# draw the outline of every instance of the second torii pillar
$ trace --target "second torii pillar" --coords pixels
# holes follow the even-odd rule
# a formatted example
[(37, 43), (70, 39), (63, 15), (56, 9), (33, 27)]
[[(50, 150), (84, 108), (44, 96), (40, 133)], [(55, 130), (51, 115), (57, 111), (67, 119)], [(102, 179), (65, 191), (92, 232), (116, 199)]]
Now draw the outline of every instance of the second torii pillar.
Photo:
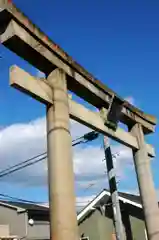
[(150, 166), (150, 162), (145, 142), (144, 137), (142, 126), (140, 124), (136, 124), (131, 130), (131, 133), (136, 137), (140, 149), (136, 151), (133, 152), (136, 171), (139, 188), (142, 202), (143, 206), (143, 210), (145, 218), (145, 222), (147, 231), (148, 239), (151, 240), (159, 240), (159, 210), (157, 198), (154, 186), (151, 170)]
[(52, 89), (53, 105), (47, 106), (47, 124), (48, 166), (48, 177), (49, 191), (50, 213), (50, 234), (52, 240), (77, 240), (78, 238), (77, 218), (75, 208), (74, 180), (73, 166), (72, 157), (72, 142), (70, 133), (69, 128), (69, 111), (68, 98), (66, 76), (64, 72), (60, 69), (56, 69), (49, 75), (47, 79), (49, 84)]

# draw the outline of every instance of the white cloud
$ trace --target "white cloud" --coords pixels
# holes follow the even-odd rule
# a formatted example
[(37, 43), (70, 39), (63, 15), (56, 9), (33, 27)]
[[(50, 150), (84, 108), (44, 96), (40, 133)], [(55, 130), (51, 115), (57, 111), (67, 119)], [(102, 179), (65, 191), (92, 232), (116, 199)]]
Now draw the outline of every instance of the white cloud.
[[(30, 122), (14, 124), (0, 130), (0, 158), (1, 170), (32, 157), (38, 154), (46, 151), (46, 119), (43, 117)], [(79, 145), (74, 148), (73, 156), (74, 162), (75, 184), (77, 193), (86, 190), (90, 188), (95, 192), (99, 192), (102, 189), (108, 186), (107, 181), (106, 168), (104, 160), (104, 152), (102, 146), (101, 148), (102, 139), (99, 139), (96, 144), (91, 143), (86, 145)], [(1, 181), (11, 182), (17, 184), (22, 184), (26, 186), (46, 186), (47, 180), (47, 160), (44, 161), (2, 178)], [(125, 174), (126, 169), (132, 167), (132, 157), (131, 150), (124, 146), (117, 144), (112, 144), (112, 153), (120, 153), (118, 157), (114, 161), (116, 171), (117, 179), (124, 179), (128, 177)], [(90, 129), (72, 120), (70, 122), (72, 139), (75, 139), (90, 131)], [(91, 196), (77, 196), (77, 206), (79, 202), (84, 204), (95, 196), (89, 191)], [(127, 100), (134, 103), (134, 99), (128, 96)]]
[(73, 140), (79, 137), (84, 135), (86, 133), (90, 131), (91, 130), (87, 127), (81, 124), (80, 124), (73, 120), (70, 121), (70, 125), (71, 135)]
[[(1, 130), (0, 131), (0, 159), (1, 169), (8, 167), (46, 151), (46, 123), (45, 118), (40, 118), (36, 120), (26, 123), (18, 124), (14, 124)], [(106, 180), (105, 167), (105, 162), (101, 162), (104, 157), (104, 152), (101, 146), (101, 142), (94, 145), (80, 145), (74, 149), (74, 168), (76, 184), (76, 188), (82, 189), (87, 188), (91, 183), (93, 188), (105, 187)], [(46, 161), (33, 165), (23, 170), (9, 175), (1, 179), (2, 181), (14, 182), (29, 185), (46, 185), (47, 177), (47, 168)], [(112, 152), (120, 152), (120, 154), (115, 162), (115, 164), (118, 178), (124, 178), (124, 171), (129, 165), (131, 161), (131, 153), (125, 146), (117, 145), (112, 147)], [(71, 128), (72, 138), (74, 139), (91, 130), (84, 126), (74, 121), (71, 121)]]
[[(28, 123), (14, 124), (8, 127), (4, 128), (0, 130), (0, 158), (1, 170), (5, 169), (13, 165), (22, 161), (30, 158), (46, 151), (46, 122), (45, 118), (39, 118), (38, 120), (32, 121)], [(13, 181), (22, 182), (28, 184), (37, 184), (42, 185), (40, 184), (46, 183), (46, 173), (47, 169), (46, 165), (46, 161), (43, 161), (43, 163), (39, 163), (23, 170), (6, 176), (1, 180), (8, 181)], [(80, 124), (77, 128), (77, 131), (75, 131), (77, 123), (71, 120), (71, 130), (73, 133), (73, 138), (80, 136), (89, 131), (90, 130)]]
[[(76, 207), (77, 211), (80, 211), (82, 209), (93, 200), (96, 196), (95, 194), (93, 195), (81, 196), (77, 196), (76, 199)], [(44, 202), (46, 203), (42, 203), (38, 205), (44, 206), (48, 208), (49, 207), (49, 203), (48, 202)]]
[[(45, 151), (46, 150), (45, 125), (45, 118), (41, 118), (34, 121), (28, 123), (18, 124), (14, 124), (8, 127), (1, 130), (0, 133), (0, 159), (1, 169), (4, 169), (15, 164), (32, 157), (36, 155)], [(33, 177), (36, 183), (36, 178), (41, 185), (42, 181), (40, 180), (43, 173), (43, 167), (40, 167), (44, 164), (40, 164), (38, 168), (34, 165), (22, 171), (16, 172), (18, 173), (11, 174), (1, 179), (3, 180), (10, 181), (18, 181), (31, 182), (26, 179)]]
[(129, 96), (124, 99), (130, 103), (130, 104), (135, 105), (135, 101), (133, 97), (131, 96)]
[(82, 196), (76, 197), (76, 207), (77, 211), (80, 211), (82, 209), (93, 200), (96, 196), (97, 195), (90, 195), (86, 196)]
[[(98, 191), (97, 194), (93, 194), (87, 195), (77, 196), (76, 199), (76, 207), (77, 211), (80, 211), (81, 210), (86, 206), (95, 198), (96, 198), (99, 193)], [(139, 196), (139, 190), (137, 189), (133, 189), (125, 190), (127, 189), (123, 189), (121, 190), (120, 191), (120, 192), (124, 192), (125, 193)], [(47, 202), (39, 204), (46, 207), (49, 207), (49, 203)]]

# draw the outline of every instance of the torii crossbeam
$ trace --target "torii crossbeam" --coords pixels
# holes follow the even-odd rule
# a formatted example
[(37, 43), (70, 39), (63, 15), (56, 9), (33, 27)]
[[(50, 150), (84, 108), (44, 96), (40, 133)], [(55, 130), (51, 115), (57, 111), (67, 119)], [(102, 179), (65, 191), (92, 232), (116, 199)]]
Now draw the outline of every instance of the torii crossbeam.
[[(58, 46), (54, 43), (22, 14), (10, 1), (4, 0), (0, 0), (0, 35), (1, 43), (46, 74), (46, 79), (37, 79), (17, 67), (11, 68), (11, 85), (28, 94), (47, 105), (47, 128), (48, 150), (49, 188), (50, 203), (51, 239), (62, 240), (73, 240), (78, 239), (76, 214), (75, 209), (75, 199), (73, 185), (73, 172), (71, 152), (71, 142), (69, 130), (69, 115), (74, 119), (118, 141), (127, 146), (132, 148), (134, 155), (134, 160), (145, 217), (146, 226), (149, 239), (154, 240), (159, 240), (159, 216), (158, 205), (151, 172), (149, 164), (149, 158), (155, 155), (153, 147), (145, 143), (144, 138), (144, 134), (148, 134), (153, 132), (156, 124), (156, 118), (144, 113), (119, 97), (119, 96), (96, 79), (70, 57)], [(99, 109), (101, 112), (93, 112), (68, 98), (67, 88), (79, 96)], [(118, 127), (118, 121), (128, 125), (129, 133), (123, 130)]]

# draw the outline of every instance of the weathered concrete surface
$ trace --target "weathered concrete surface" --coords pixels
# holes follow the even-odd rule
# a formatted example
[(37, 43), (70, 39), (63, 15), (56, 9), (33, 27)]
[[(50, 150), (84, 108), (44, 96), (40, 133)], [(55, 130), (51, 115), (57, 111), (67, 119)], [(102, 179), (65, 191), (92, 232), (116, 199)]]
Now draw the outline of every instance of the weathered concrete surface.
[[(139, 149), (138, 144), (135, 137), (134, 137), (129, 133), (118, 127), (116, 131), (115, 132), (104, 125), (104, 121), (103, 120), (98, 112), (93, 112), (89, 110), (80, 104), (77, 103), (69, 99), (69, 110), (71, 118), (93, 129), (114, 139), (135, 150)], [(44, 79), (39, 79), (32, 76), (23, 70), (16, 66), (12, 66), (10, 70), (10, 85), (20, 90), (21, 91), (30, 95), (39, 101), (45, 104), (53, 104), (52, 91), (50, 87), (48, 82)], [(147, 150), (150, 156), (154, 156), (155, 154), (153, 147), (151, 145), (147, 144)]]
[(48, 158), (48, 176), (49, 192), (50, 214), (50, 235), (52, 240), (79, 240), (78, 233), (77, 220), (75, 202), (74, 179), (73, 165), (72, 154), (72, 143), (71, 136), (69, 128), (69, 109), (67, 89), (66, 74), (62, 71), (56, 68), (48, 77), (48, 81), (51, 87), (52, 93), (53, 105), (47, 105), (47, 136)]
[(148, 155), (146, 146), (144, 140), (144, 136), (142, 128), (142, 126), (138, 124), (136, 124), (132, 129), (131, 131), (138, 141), (139, 149), (138, 151), (134, 151), (134, 163), (135, 165), (138, 182), (140, 192), (141, 200), (142, 198), (143, 209), (145, 217), (145, 221), (149, 240), (158, 240), (159, 238), (159, 212), (157, 196), (155, 191), (152, 174), (150, 166), (150, 163)]
[[(12, 3), (8, 3), (8, 1), (2, 0), (0, 2), (1, 9), (0, 18), (1, 22), (0, 26), (5, 22), (3, 25), (7, 26), (11, 19), (13, 19), (22, 26), (23, 30), (26, 29), (25, 35), (28, 35), (26, 43), (31, 46), (32, 50), (25, 44), (14, 44), (21, 39), (25, 42), (21, 35), (18, 39), (19, 32), (15, 33), (16, 39), (14, 36), (14, 41), (9, 41), (9, 37), (5, 42), (3, 39), (3, 44), (34, 65), (46, 73), (49, 73), (55, 67), (62, 67), (71, 78), (68, 82), (68, 88), (94, 105), (99, 108), (104, 107), (108, 107), (111, 98), (115, 93), (104, 85), (90, 74), (70, 57), (58, 46), (54, 43), (43, 33), (22, 14)], [(131, 126), (137, 122), (141, 123), (144, 127), (144, 132), (147, 133), (154, 131), (154, 126), (156, 123), (156, 119), (152, 116), (144, 113), (127, 102), (125, 100), (121, 117), (121, 121)], [(38, 51), (39, 67), (36, 62), (32, 59), (38, 55), (34, 53)], [(25, 51), (20, 51), (22, 50), (17, 47), (21, 47), (25, 48)], [(23, 53), (28, 51), (29, 49), (28, 56)], [(32, 44), (34, 38), (34, 44)], [(50, 55), (52, 57), (50, 60)]]

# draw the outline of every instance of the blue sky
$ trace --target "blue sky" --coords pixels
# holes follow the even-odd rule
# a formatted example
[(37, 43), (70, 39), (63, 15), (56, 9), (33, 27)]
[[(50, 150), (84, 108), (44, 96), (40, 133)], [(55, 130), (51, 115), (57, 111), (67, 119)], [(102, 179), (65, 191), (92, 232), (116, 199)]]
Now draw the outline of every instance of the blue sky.
[[(14, 2), (24, 13), (56, 42), (61, 46), (78, 62), (103, 82), (123, 97), (131, 96), (134, 100), (135, 105), (143, 109), (144, 111), (152, 114), (159, 118), (159, 113), (158, 106), (159, 96), (158, 92), (159, 86), (159, 70), (158, 66), (159, 60), (159, 20), (158, 16), (159, 8), (159, 1), (127, 1), (123, 0), (119, 1), (100, 1), (94, 0), (93, 3), (89, 0), (83, 1), (65, 1), (60, 0), (56, 1), (46, 0), (26, 0), (28, 1), (15, 0)], [(0, 53), (3, 57), (0, 61), (0, 110), (1, 114), (0, 119), (0, 124), (2, 128), (15, 123), (26, 123), (31, 120), (44, 116), (45, 112), (44, 106), (36, 102), (25, 95), (9, 87), (8, 67), (15, 63), (35, 75), (38, 71), (7, 50), (2, 46), (0, 46)], [(159, 188), (158, 167), (159, 169), (158, 148), (158, 128), (157, 126), (155, 134), (149, 137), (149, 141), (155, 146), (157, 155), (156, 159), (152, 164), (156, 187)], [(123, 180), (120, 185), (121, 189), (136, 189), (136, 181), (132, 170), (128, 168), (125, 173), (129, 176), (128, 182)], [(26, 194), (22, 193), (24, 197), (36, 197), (29, 188)], [(38, 198), (42, 190), (37, 187), (36, 190)], [(13, 188), (8, 186), (6, 192), (12, 193)], [(19, 197), (21, 192), (17, 190), (17, 194)]]

